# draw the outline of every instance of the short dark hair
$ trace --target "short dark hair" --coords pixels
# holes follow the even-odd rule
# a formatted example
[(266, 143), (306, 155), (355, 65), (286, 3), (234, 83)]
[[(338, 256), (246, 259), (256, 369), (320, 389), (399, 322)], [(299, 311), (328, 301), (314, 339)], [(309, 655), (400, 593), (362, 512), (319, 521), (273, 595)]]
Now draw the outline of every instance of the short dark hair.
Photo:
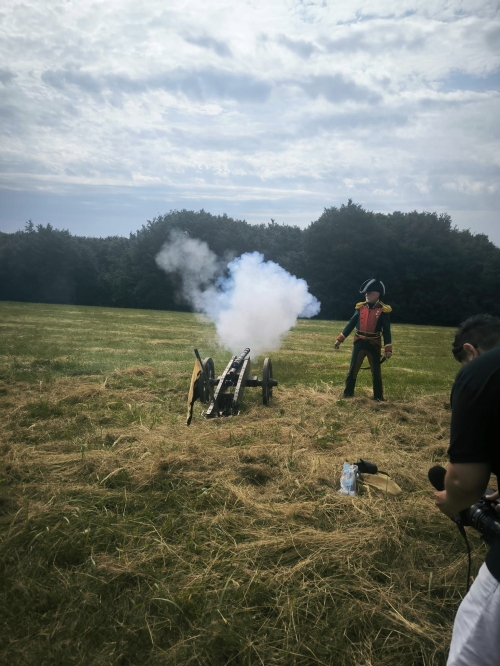
[(456, 360), (460, 362), (464, 361), (463, 345), (467, 343), (471, 344), (476, 348), (480, 347), (482, 351), (487, 351), (495, 347), (500, 344), (500, 317), (496, 317), (486, 314), (479, 314), (471, 317), (464, 321), (459, 327), (456, 332), (453, 344), (452, 351)]

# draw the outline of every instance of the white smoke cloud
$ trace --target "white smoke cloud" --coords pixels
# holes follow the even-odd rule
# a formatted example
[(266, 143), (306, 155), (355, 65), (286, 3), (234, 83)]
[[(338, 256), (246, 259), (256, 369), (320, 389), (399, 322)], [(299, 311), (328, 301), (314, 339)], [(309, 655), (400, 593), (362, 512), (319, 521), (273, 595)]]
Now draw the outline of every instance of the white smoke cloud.
[[(256, 252), (244, 254), (225, 266), (208, 247), (206, 243), (175, 230), (157, 255), (156, 262), (165, 272), (180, 274), (182, 282), (182, 294), (197, 312), (203, 312), (214, 322), (220, 343), (234, 353), (239, 353), (246, 347), (250, 347), (255, 356), (265, 351), (279, 348), (284, 335), (295, 325), (299, 317), (309, 318), (320, 312), (320, 302), (309, 293), (306, 281), (294, 277), (273, 261), (265, 262), (262, 254)], [(228, 275), (223, 277), (226, 268)]]
[(176, 273), (181, 276), (182, 284), (182, 295), (193, 307), (198, 312), (205, 312), (210, 298), (216, 296), (213, 285), (216, 277), (222, 274), (224, 266), (210, 249), (206, 243), (177, 230), (170, 232), (170, 239), (163, 246), (155, 259), (158, 266), (168, 273)]

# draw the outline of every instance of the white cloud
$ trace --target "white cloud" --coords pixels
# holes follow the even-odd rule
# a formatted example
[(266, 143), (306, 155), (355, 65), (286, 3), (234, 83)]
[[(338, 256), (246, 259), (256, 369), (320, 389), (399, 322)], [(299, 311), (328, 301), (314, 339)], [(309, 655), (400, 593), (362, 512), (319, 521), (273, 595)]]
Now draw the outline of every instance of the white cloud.
[(392, 196), (396, 194), (395, 190), (389, 189), (385, 190), (379, 189), (375, 189), (374, 191), (373, 189), (373, 194), (377, 196)]
[[(99, 0), (91, 4), (57, 0), (6, 0), (0, 20), (0, 81), (1, 187), (7, 191), (58, 192), (71, 211), (72, 197), (82, 197), (82, 188), (91, 188), (96, 202), (124, 191), (163, 203), (190, 208), (217, 202), (217, 213), (225, 212), (257, 222), (281, 214), (281, 220), (306, 225), (326, 206), (337, 204), (354, 195), (362, 205), (374, 204), (380, 210), (489, 210), (499, 206), (500, 139), (497, 120), (500, 109), (500, 18), (490, 1), (406, 0), (344, 0), (334, 3), (310, 0), (229, 3), (173, 0), (167, 7), (163, 1)], [(20, 228), (24, 224), (26, 212), (10, 207), (0, 223), (11, 229), (17, 213)], [(29, 217), (44, 216), (43, 204)]]

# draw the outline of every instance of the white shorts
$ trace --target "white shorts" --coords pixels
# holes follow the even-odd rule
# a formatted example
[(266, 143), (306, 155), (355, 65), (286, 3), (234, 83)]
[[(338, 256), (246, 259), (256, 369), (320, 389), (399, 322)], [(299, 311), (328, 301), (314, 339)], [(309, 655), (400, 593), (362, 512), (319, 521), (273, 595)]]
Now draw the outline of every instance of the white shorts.
[(489, 571), (485, 563), (480, 569), (477, 577), (461, 604), (456, 615), (447, 666), (500, 666), (500, 582), (495, 579)]

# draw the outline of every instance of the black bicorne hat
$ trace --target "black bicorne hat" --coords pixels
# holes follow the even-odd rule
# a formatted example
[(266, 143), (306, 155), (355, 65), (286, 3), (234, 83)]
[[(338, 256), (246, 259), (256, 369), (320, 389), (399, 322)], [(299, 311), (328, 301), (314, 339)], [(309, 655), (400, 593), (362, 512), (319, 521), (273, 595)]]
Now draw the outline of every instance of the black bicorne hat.
[(383, 282), (374, 278), (365, 281), (361, 286), (359, 292), (363, 294), (369, 291), (379, 292), (382, 298), (385, 294), (385, 286)]

